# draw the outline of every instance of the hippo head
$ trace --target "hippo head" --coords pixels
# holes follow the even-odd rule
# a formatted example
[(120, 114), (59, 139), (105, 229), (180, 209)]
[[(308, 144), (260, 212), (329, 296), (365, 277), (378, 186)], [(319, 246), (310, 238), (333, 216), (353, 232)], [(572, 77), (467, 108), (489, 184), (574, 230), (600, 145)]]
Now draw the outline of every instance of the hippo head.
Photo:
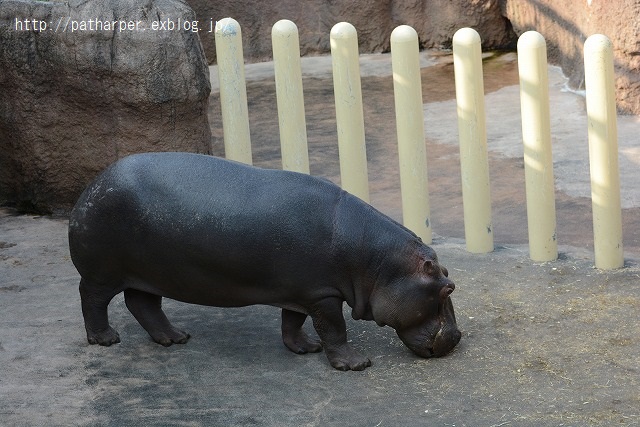
[(419, 356), (424, 357), (443, 356), (452, 350), (461, 338), (461, 333), (458, 329), (450, 294), (455, 290), (455, 285), (448, 277), (447, 269), (439, 265), (435, 252), (429, 247), (423, 246), (418, 257), (412, 257), (411, 269), (402, 271), (396, 271), (396, 277), (389, 280), (386, 285), (377, 287), (371, 302), (373, 318), (381, 326), (388, 325), (394, 328), (403, 343)]

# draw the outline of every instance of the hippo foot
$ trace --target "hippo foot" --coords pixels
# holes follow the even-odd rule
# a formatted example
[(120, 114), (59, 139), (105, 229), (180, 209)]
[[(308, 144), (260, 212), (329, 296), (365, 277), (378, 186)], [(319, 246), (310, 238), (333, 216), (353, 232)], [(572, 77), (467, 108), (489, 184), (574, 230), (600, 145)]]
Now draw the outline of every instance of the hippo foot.
[(152, 335), (152, 339), (157, 343), (167, 347), (173, 344), (186, 344), (190, 337), (190, 334), (172, 327), (170, 330), (163, 331), (160, 333)]
[(88, 342), (92, 345), (98, 344), (102, 346), (109, 346), (120, 342), (120, 337), (116, 330), (110, 327), (106, 329), (101, 331), (87, 331), (87, 338)]
[(343, 371), (353, 370), (356, 371), (361, 371), (372, 365), (371, 361), (358, 353), (349, 346), (343, 346), (338, 348), (330, 350), (331, 349), (326, 349), (327, 356), (331, 365), (336, 369)]
[(322, 351), (322, 346), (319, 340), (314, 339), (310, 337), (303, 331), (302, 327), (307, 317), (307, 314), (286, 309), (282, 309), (282, 338), (285, 345), (288, 349), (297, 354), (302, 354), (318, 352)]
[(286, 347), (291, 351), (297, 354), (313, 353), (322, 351), (322, 346), (319, 340), (315, 340), (310, 337), (302, 330), (298, 330), (296, 333), (286, 334), (283, 333), (283, 341)]

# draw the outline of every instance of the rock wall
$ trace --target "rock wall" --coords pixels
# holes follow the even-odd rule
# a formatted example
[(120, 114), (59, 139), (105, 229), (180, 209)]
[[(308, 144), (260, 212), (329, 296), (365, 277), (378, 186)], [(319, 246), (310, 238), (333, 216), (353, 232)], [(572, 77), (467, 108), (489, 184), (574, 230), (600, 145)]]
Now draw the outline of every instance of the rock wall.
[[(71, 0), (67, 2), (40, 2), (25, 0), (0, 0), (0, 202), (13, 204), (26, 210), (47, 211), (68, 210), (86, 185), (103, 169), (118, 158), (134, 152), (171, 150), (210, 152), (210, 133), (207, 111), (210, 88), (208, 68), (197, 33), (186, 31), (149, 31), (154, 21), (173, 19), (192, 20), (196, 17), (188, 6), (177, 0), (160, 0), (142, 3), (135, 0)], [(96, 18), (101, 21), (101, 29), (96, 29)], [(124, 30), (120, 26), (122, 21), (126, 22)], [(148, 31), (139, 31), (144, 25)]]
[(550, 61), (560, 65), (565, 73), (570, 79), (570, 85), (575, 88), (584, 88), (584, 79), (583, 46), (586, 38), (593, 34), (600, 33), (609, 37), (613, 41), (618, 108), (622, 112), (640, 115), (640, 0), (576, 0), (560, 2), (552, 0), (501, 0), (502, 13), (508, 18), (518, 35), (528, 30), (536, 30), (546, 38)]
[[(187, 0), (195, 10), (198, 19), (214, 21), (229, 16), (238, 20), (243, 29), (245, 59), (251, 62), (271, 59), (271, 27), (278, 19), (290, 19), (299, 26), (301, 53), (305, 55), (330, 52), (329, 31), (336, 22), (345, 21), (352, 23), (358, 30), (361, 53), (389, 51), (389, 35), (396, 25), (409, 24), (417, 30), (422, 48), (450, 48), (453, 34), (461, 27), (471, 26), (481, 34), (484, 49), (515, 49), (516, 37), (530, 29), (538, 31), (547, 39), (550, 61), (561, 66), (570, 79), (570, 85), (575, 88), (583, 88), (584, 72), (582, 48), (587, 37), (597, 32), (611, 37), (615, 50), (618, 104), (620, 111), (625, 113), (640, 114), (640, 0), (569, 0), (561, 2), (550, 0), (414, 0), (401, 1), (385, 0), (368, 1), (364, 0), (305, 1), (303, 8), (298, 1), (288, 0), (265, 2), (254, 0), (223, 1), (219, 0)], [(215, 46), (212, 32), (201, 38), (209, 61), (215, 62)]]
[[(361, 53), (384, 52), (390, 49), (389, 37), (396, 25), (407, 24), (413, 26), (419, 35), (422, 48), (450, 48), (453, 35), (457, 29), (466, 26), (474, 27), (481, 33), (484, 47), (491, 49), (515, 47), (515, 36), (508, 21), (501, 15), (500, 4), (495, 0), (407, 0), (403, 1), (385, 0), (335, 0), (331, 1), (319, 0), (304, 1), (284, 0), (269, 2), (254, 0), (223, 1), (219, 0), (187, 0), (194, 10), (198, 19), (209, 26), (211, 22), (227, 17), (232, 17), (240, 23), (243, 32), (245, 58), (251, 62), (271, 59), (271, 29), (274, 23), (281, 19), (291, 19), (298, 27), (302, 55), (329, 53), (330, 49), (329, 33), (333, 25), (342, 21), (350, 22), (357, 28)], [(200, 36), (210, 64), (215, 62), (215, 45), (213, 33)]]

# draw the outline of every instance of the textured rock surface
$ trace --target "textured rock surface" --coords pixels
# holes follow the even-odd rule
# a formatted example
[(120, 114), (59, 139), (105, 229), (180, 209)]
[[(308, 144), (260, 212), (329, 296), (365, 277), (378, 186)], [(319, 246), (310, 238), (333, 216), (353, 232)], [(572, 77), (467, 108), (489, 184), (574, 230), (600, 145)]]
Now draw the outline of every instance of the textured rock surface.
[(570, 78), (570, 84), (573, 88), (584, 89), (583, 47), (586, 38), (593, 34), (599, 33), (607, 35), (613, 42), (618, 106), (622, 112), (640, 114), (640, 0), (578, 0), (566, 2), (560, 7), (552, 0), (525, 1), (515, 0), (502, 0), (503, 13), (511, 21), (515, 31), (519, 34), (532, 29), (541, 33), (547, 41), (550, 61), (559, 64)]
[[(244, 41), (244, 53), (247, 60), (254, 62), (271, 58), (271, 26), (280, 19), (289, 19), (296, 23), (300, 32), (301, 55), (330, 52), (329, 34), (333, 25), (342, 21), (350, 22), (357, 28), (361, 54), (389, 51), (389, 36), (396, 25), (407, 24), (413, 26), (418, 32), (421, 46), (427, 48), (450, 47), (453, 35), (459, 27), (470, 26), (476, 28), (482, 35), (484, 45), (488, 48), (501, 48), (514, 46), (515, 36), (507, 20), (501, 15), (500, 4), (494, 0), (436, 0), (426, 1), (416, 0), (398, 1), (386, 0), (366, 1), (337, 0), (333, 1), (315, 0), (305, 2), (303, 7), (299, 1), (285, 0), (274, 2), (263, 2), (255, 0), (223, 1), (197, 0), (187, 0), (195, 11), (199, 20), (206, 23), (231, 16), (241, 24)], [(201, 39), (209, 62), (215, 62), (215, 45), (212, 33)]]
[(502, 0), (503, 13), (510, 21), (518, 34), (532, 29), (541, 33), (547, 41), (550, 60), (560, 65), (568, 76), (572, 87), (582, 89), (584, 85), (583, 47), (586, 38), (593, 34), (600, 33), (609, 37), (613, 41), (618, 107), (622, 112), (640, 114), (640, 0), (576, 0), (564, 2), (560, 6), (557, 1), (549, 0), (526, 1), (518, 0)]
[[(409, 0), (400, 2), (391, 0), (359, 1), (338, 0), (329, 2), (317, 0), (307, 1), (302, 8), (297, 1), (259, 2), (255, 0), (224, 1), (186, 0), (191, 4), (200, 20), (211, 22), (229, 16), (238, 20), (243, 29), (245, 59), (252, 62), (271, 58), (271, 26), (280, 19), (290, 19), (299, 26), (301, 53), (305, 55), (329, 52), (329, 31), (336, 22), (345, 21), (352, 23), (358, 31), (361, 54), (389, 51), (389, 36), (395, 26), (406, 23), (417, 30), (422, 48), (450, 48), (452, 37), (456, 30), (465, 26), (473, 27), (481, 34), (484, 49), (514, 48), (517, 36), (528, 30), (536, 30), (544, 35), (548, 44), (550, 61), (561, 66), (570, 79), (570, 86), (581, 90), (584, 85), (583, 44), (588, 36), (595, 33), (603, 33), (612, 39), (616, 64), (618, 107), (624, 113), (640, 114), (640, 0), (571, 0), (560, 2), (548, 0)], [(209, 63), (215, 62), (215, 45), (212, 33), (202, 39)]]
[[(207, 109), (210, 87), (208, 69), (197, 33), (186, 31), (150, 31), (153, 20), (194, 20), (194, 12), (180, 1), (166, 0), (140, 3), (134, 0), (96, 1), (72, 1), (61, 3), (12, 0), (0, 2), (0, 200), (30, 209), (52, 211), (68, 209), (88, 182), (109, 163), (131, 152), (170, 150), (209, 152), (210, 136)], [(120, 30), (104, 27), (99, 31), (70, 31), (73, 22), (79, 23), (97, 19), (111, 22), (119, 20), (139, 21), (138, 29), (145, 27), (148, 31)], [(48, 27), (46, 31), (37, 31), (15, 20), (37, 20), (37, 30), (42, 20)]]

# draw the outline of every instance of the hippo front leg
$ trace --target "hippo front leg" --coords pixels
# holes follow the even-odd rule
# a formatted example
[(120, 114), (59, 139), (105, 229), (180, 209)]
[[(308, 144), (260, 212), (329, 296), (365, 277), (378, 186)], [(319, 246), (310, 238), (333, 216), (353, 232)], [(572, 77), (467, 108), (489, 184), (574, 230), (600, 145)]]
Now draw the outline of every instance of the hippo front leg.
[(342, 371), (353, 370), (359, 371), (371, 366), (371, 361), (358, 353), (347, 343), (347, 339), (346, 326), (342, 311), (343, 300), (337, 298), (326, 298), (313, 306), (310, 314), (312, 318), (314, 326), (322, 342), (323, 347), (331, 365), (335, 368)]

